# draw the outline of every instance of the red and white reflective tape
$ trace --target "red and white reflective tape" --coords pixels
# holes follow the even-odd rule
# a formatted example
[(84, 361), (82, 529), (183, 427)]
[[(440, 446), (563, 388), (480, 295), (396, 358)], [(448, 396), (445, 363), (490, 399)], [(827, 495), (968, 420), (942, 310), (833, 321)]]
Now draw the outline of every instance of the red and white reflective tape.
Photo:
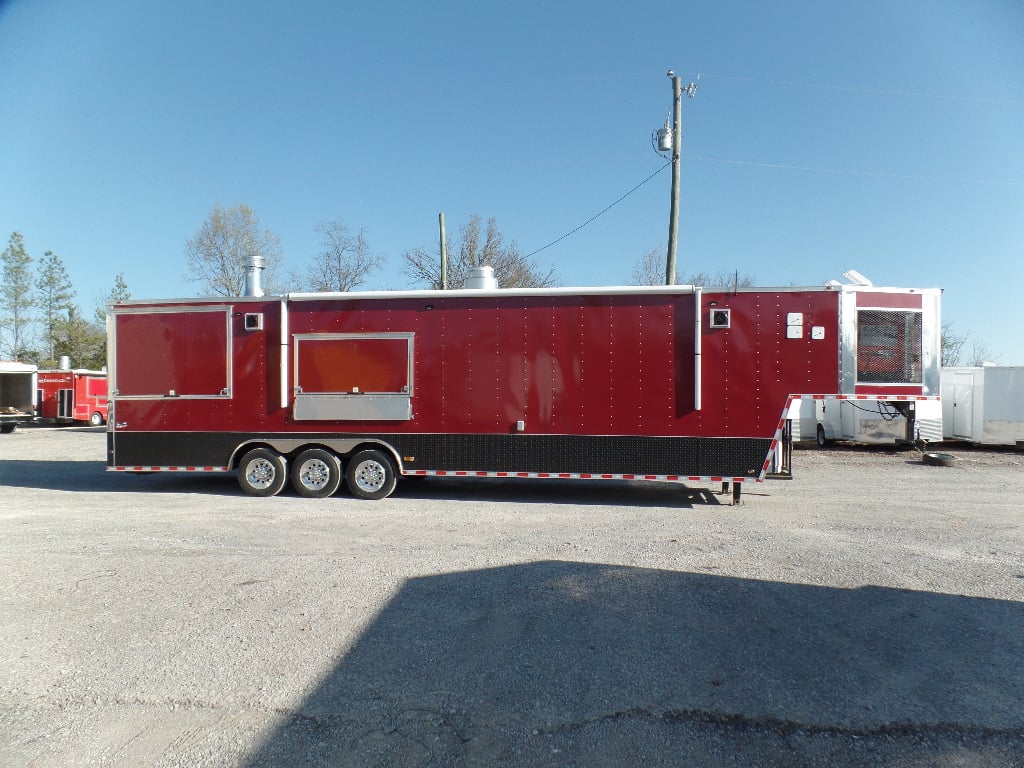
[(899, 394), (798, 394), (790, 396), (790, 400), (801, 399), (826, 400), (830, 399), (841, 400), (856, 400), (877, 401), (881, 400), (902, 401), (937, 401), (941, 399), (939, 396), (934, 396)]
[(115, 466), (106, 468), (108, 471), (131, 472), (205, 472), (211, 473), (226, 472), (230, 471), (230, 467), (198, 466)]
[(633, 474), (593, 473), (522, 472), (496, 471), (419, 470), (403, 470), (402, 475), (407, 476), (460, 477), (517, 478), (550, 479), (595, 479), (618, 480), (641, 480), (661, 482), (729, 482), (738, 483), (759, 481), (758, 478), (748, 477), (698, 476), (668, 475)]

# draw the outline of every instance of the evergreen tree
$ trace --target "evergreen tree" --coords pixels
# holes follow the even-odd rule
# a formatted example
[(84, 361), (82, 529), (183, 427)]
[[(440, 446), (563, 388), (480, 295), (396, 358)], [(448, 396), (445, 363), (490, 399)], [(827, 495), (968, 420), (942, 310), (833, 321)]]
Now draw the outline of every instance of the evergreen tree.
[(39, 265), (39, 273), (36, 281), (37, 305), (41, 311), (47, 364), (56, 365), (55, 348), (60, 318), (72, 309), (75, 292), (72, 283), (60, 258), (51, 251), (46, 251)]
[(58, 320), (56, 328), (55, 352), (57, 356), (69, 356), (76, 367), (98, 370), (106, 365), (106, 334), (101, 327), (84, 319), (78, 307), (73, 306), (68, 309), (65, 317)]
[(31, 318), (30, 313), (33, 306), (32, 284), (30, 266), (32, 260), (25, 248), (22, 235), (18, 232), (13, 232), (10, 237), (8, 246), (0, 255), (3, 267), (0, 282), (0, 322), (6, 329), (8, 341), (4, 353), (14, 360), (19, 360), (32, 351), (27, 348), (27, 331)]
[(118, 273), (113, 287), (106, 297), (105, 303), (98, 306), (94, 314), (95, 322), (101, 326), (105, 325), (107, 314), (106, 306), (126, 301), (130, 299), (131, 295), (124, 277), (124, 273)]

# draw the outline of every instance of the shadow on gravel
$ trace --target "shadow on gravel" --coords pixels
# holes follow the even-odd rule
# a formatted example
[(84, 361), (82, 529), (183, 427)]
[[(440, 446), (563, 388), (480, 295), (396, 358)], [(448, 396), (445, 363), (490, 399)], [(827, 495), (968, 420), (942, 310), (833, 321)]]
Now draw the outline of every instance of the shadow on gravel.
[(879, 588), (841, 589), (576, 562), (540, 562), (408, 580), (321, 684), (260, 746), (246, 766), (407, 766), (954, 765), (1009, 765), (1024, 755), (1024, 605), (1015, 602)]
[[(690, 487), (682, 484), (633, 481), (612, 481), (464, 478), (454, 480), (442, 478), (403, 478), (395, 494), (400, 498), (463, 501), (502, 501), (520, 504), (550, 503), (602, 505), (691, 507), (695, 505), (720, 505), (719, 497), (711, 489)], [(194, 473), (186, 472), (142, 473), (106, 472), (104, 462), (5, 460), (0, 462), (0, 486), (83, 492), (124, 493), (144, 492), (157, 493), (195, 493), (222, 496), (243, 496), (233, 473)], [(330, 503), (330, 500), (309, 500), (309, 504)], [(281, 495), (296, 495), (289, 487)], [(343, 487), (337, 497), (347, 497), (347, 492)], [(729, 501), (731, 496), (726, 494), (721, 497)]]
[(108, 430), (106, 426), (99, 426), (95, 427), (84, 424), (55, 425), (47, 423), (29, 423), (27, 424), (19, 424), (16, 429), (17, 432), (43, 432), (47, 431), (77, 433), (92, 433), (97, 434), (104, 433)]
[(0, 464), (0, 486), (4, 486), (64, 491), (113, 493), (128, 492), (203, 493), (215, 495), (241, 495), (233, 474), (166, 473), (138, 474), (107, 472), (103, 461), (58, 461), (2, 460)]
[[(431, 500), (509, 502), (519, 504), (557, 504), (562, 503), (582, 505), (649, 507), (691, 507), (695, 505), (722, 505), (718, 494), (710, 488), (698, 488), (679, 483), (644, 481), (506, 478), (463, 478), (413, 477), (400, 480), (396, 495), (402, 498)], [(720, 496), (727, 503), (731, 503), (731, 492)]]

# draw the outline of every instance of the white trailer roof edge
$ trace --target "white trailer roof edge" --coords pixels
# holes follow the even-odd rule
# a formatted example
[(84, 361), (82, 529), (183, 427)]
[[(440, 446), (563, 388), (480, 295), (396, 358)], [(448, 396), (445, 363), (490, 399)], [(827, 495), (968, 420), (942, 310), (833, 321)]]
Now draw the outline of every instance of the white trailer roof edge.
[(702, 290), (706, 293), (731, 293), (735, 294), (744, 293), (769, 292), (787, 293), (794, 292), (819, 292), (852, 293), (862, 292), (867, 293), (902, 294), (912, 293), (923, 294), (935, 294), (944, 292), (943, 288), (933, 287), (929, 288), (890, 286), (863, 286), (850, 284), (833, 286), (829, 285), (803, 286), (755, 286), (734, 288), (730, 286), (703, 286)]
[(180, 304), (216, 302), (231, 304), (272, 300), (291, 301), (351, 300), (424, 299), (479, 297), (580, 296), (633, 295), (687, 295), (703, 293), (802, 292), (824, 292), (907, 293), (934, 294), (943, 292), (943, 288), (914, 288), (848, 285), (784, 286), (759, 286), (734, 288), (726, 286), (660, 285), (656, 286), (580, 286), (572, 287), (433, 290), (393, 290), (334, 292), (291, 292), (281, 295), (256, 297), (246, 296), (231, 297), (217, 296), (152, 299), (131, 299), (107, 306), (109, 310), (116, 311), (117, 307), (175, 303)]
[(17, 373), (38, 372), (38, 366), (34, 364), (24, 363), (17, 361), (0, 361), (0, 372), (11, 373)]
[(564, 296), (636, 294), (641, 295), (669, 294), (690, 295), (698, 293), (700, 288), (690, 285), (660, 286), (625, 286), (534, 288), (432, 290), (398, 290), (331, 292), (291, 292), (281, 295), (266, 295), (261, 297), (241, 296), (234, 297), (212, 296), (183, 298), (131, 299), (108, 305), (108, 309), (115, 311), (120, 307), (178, 303), (183, 304), (213, 302), (226, 305), (246, 302), (261, 303), (274, 300), (289, 301), (344, 300), (360, 299), (364, 300), (450, 297), (454, 298), (487, 296), (494, 297), (521, 296)]
[(436, 298), (447, 297), (457, 298), (487, 296), (492, 297), (523, 296), (569, 296), (638, 294), (642, 295), (661, 294), (669, 294), (690, 295), (698, 292), (698, 287), (690, 285), (666, 285), (662, 286), (608, 286), (527, 288), (469, 289), (442, 290), (380, 291), (311, 293), (301, 292), (292, 292), (285, 295), (286, 300), (298, 301), (344, 299)]

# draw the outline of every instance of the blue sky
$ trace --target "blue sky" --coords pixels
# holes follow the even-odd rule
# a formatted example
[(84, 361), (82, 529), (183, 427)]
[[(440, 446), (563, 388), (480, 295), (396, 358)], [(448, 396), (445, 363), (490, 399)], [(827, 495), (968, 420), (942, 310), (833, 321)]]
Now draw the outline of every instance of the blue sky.
[[(31, 256), (55, 251), (66, 264), (88, 317), (122, 272), (135, 299), (195, 295), (197, 285), (184, 281), (184, 246), (215, 205), (247, 204), (281, 240), (287, 265), (300, 270), (318, 250), (317, 222), (341, 218), (387, 260), (366, 288), (407, 288), (401, 253), (435, 246), (439, 211), (454, 232), (474, 213), (489, 218), (526, 253), (534, 252), (588, 220), (664, 165), (650, 141), (672, 107), (668, 68), (700, 85), (694, 100), (685, 99), (679, 242), (679, 275), (737, 269), (763, 285), (818, 285), (852, 267), (881, 285), (944, 288), (943, 319), (989, 348), (999, 364), (1024, 364), (1024, 4), (1017, 0), (860, 0), (856, 3), (720, 1), (699, 3), (629, 2), (409, 3), (107, 0), (0, 0), (0, 237), (20, 230)], [(534, 256), (540, 268), (555, 267), (563, 285), (622, 284), (642, 254), (667, 243), (670, 173), (663, 171), (576, 234)]]

